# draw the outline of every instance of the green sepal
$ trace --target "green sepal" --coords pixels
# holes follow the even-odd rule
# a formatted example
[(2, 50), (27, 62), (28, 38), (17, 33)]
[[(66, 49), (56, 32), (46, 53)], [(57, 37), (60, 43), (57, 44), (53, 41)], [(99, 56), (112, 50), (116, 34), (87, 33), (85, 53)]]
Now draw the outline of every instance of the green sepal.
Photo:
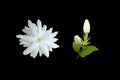
[(75, 52), (79, 53), (81, 45), (74, 42), (73, 43), (73, 48), (75, 51)]

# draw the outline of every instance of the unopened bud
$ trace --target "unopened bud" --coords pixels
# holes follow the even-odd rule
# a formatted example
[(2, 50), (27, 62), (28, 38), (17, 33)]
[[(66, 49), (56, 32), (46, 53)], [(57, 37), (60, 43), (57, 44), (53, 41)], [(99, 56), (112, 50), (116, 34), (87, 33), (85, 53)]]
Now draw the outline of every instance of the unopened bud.
[(84, 33), (89, 33), (90, 31), (90, 24), (87, 18), (84, 23), (83, 28)]
[(75, 43), (80, 44), (81, 42), (81, 38), (77, 35), (75, 35), (74, 38)]

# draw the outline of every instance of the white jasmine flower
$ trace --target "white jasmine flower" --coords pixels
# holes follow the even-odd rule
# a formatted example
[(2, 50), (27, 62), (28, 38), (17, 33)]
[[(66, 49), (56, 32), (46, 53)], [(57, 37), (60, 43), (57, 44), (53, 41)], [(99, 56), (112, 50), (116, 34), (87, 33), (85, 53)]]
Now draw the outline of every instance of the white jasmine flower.
[(84, 23), (83, 28), (84, 33), (89, 33), (90, 31), (90, 24), (87, 18)]
[(56, 44), (54, 43), (59, 39), (55, 38), (54, 37), (59, 33), (57, 32), (52, 33), (53, 28), (51, 28), (48, 30), (47, 31), (47, 26), (45, 25), (42, 26), (41, 21), (39, 20), (37, 20), (37, 25), (33, 23), (29, 20), (28, 21), (28, 26), (30, 27), (25, 27), (23, 30), (24, 33), (26, 33), (26, 35), (17, 35), (16, 37), (20, 39), (20, 45), (23, 45), (23, 47), (28, 47), (24, 50), (23, 54), (26, 55), (30, 54), (31, 57), (35, 58), (39, 52), (39, 56), (42, 56), (43, 53), (46, 57), (49, 57), (49, 51), (53, 52), (51, 51), (54, 51), (51, 49), (56, 48), (60, 47)]
[(74, 38), (75, 43), (80, 44), (81, 42), (81, 38), (77, 35), (75, 35)]

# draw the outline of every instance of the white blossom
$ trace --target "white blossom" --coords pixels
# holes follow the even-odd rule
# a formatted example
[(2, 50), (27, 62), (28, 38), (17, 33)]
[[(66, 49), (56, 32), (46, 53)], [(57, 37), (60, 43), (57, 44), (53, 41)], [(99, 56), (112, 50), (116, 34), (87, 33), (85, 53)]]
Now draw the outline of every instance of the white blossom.
[(23, 33), (24, 31), (25, 35), (16, 35), (16, 37), (20, 39), (19, 42), (20, 40), (20, 45), (23, 45), (23, 47), (27, 47), (23, 52), (24, 55), (26, 55), (30, 54), (31, 57), (35, 58), (39, 52), (39, 56), (42, 56), (43, 53), (46, 57), (49, 57), (49, 51), (51, 51), (52, 53), (53, 49), (53, 48), (57, 48), (60, 46), (55, 43), (58, 39), (57, 38), (53, 38), (58, 34), (58, 32), (54, 32), (52, 33), (53, 28), (51, 28), (48, 30), (47, 31), (47, 26), (45, 25), (42, 26), (41, 22), (38, 18), (37, 23), (37, 25), (33, 23), (29, 20), (28, 21), (28, 26), (30, 27), (26, 27), (23, 29)]

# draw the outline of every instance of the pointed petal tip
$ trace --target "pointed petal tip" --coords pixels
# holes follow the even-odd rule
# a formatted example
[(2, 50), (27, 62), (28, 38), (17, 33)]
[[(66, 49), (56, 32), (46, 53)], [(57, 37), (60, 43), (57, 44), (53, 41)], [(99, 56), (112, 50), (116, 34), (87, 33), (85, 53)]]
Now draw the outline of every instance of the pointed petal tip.
[(28, 24), (31, 23), (31, 20), (28, 19)]
[(18, 35), (16, 35), (16, 38), (18, 38)]
[(61, 47), (59, 46), (58, 44), (57, 48)]
[(47, 29), (47, 25), (43, 25), (43, 29), (47, 30), (45, 29)]
[(85, 21), (90, 21), (87, 19), (85, 19)]
[(44, 55), (48, 58), (49, 58), (49, 54), (45, 54), (44, 52)]
[(38, 19), (37, 21), (37, 25), (41, 30), (42, 24), (42, 23), (40, 19)]
[(27, 55), (24, 51), (23, 54), (23, 55)]
[(30, 18), (29, 20), (28, 18), (28, 22), (31, 22)]
[(42, 55), (42, 53), (39, 53), (40, 58)]
[(38, 18), (37, 22), (37, 26), (40, 22), (41, 25), (41, 22)]
[(16, 35), (16, 38), (20, 38), (22, 36), (20, 35)]
[(38, 18), (37, 22), (41, 22), (40, 18), (39, 20)]
[(46, 55), (47, 58), (49, 58), (49, 55)]
[(37, 56), (32, 56), (33, 59), (37, 58), (35, 57)]
[(58, 32), (59, 31), (57, 31), (53, 33), (55, 33), (57, 36)]
[(59, 33), (59, 31), (55, 31), (58, 33)]
[(61, 47), (57, 44), (55, 44), (53, 48), (58, 48)]

